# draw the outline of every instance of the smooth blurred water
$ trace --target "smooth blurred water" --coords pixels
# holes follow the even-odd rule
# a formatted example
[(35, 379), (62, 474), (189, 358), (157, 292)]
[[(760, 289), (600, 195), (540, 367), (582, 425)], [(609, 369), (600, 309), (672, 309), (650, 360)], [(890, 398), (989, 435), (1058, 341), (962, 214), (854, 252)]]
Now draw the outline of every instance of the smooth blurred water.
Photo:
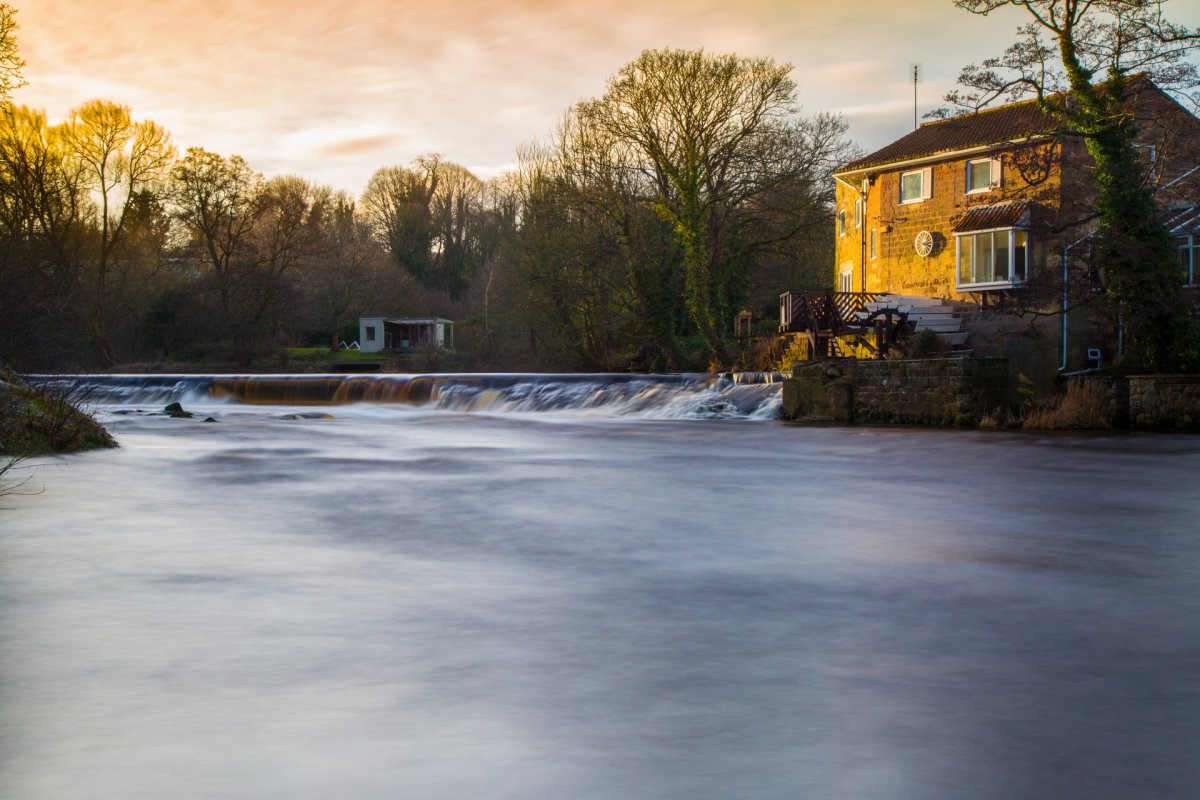
[[(0, 798), (17, 800), (246, 798), (589, 799), (642, 798), (1195, 798), (1200, 775), (1200, 439), (1168, 436), (1053, 436), (868, 428), (806, 428), (749, 419), (666, 420), (562, 413), (475, 413), (367, 404), (319, 409), (202, 404), (219, 422), (166, 418), (134, 403), (106, 417), (122, 448), (43, 462), (36, 475), (42, 495), (0, 499)], [(281, 419), (287, 413), (317, 410), (334, 419)]]

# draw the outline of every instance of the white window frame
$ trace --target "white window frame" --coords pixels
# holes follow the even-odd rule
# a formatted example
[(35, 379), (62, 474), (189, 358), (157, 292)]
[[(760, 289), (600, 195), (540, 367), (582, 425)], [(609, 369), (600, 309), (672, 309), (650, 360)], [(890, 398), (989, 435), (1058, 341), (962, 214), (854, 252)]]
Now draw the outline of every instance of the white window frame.
[[(932, 168), (927, 167), (919, 170), (914, 170), (901, 173), (899, 177), (899, 190), (900, 204), (904, 205), (922, 202), (932, 197)], [(921, 175), (921, 188), (918, 196), (905, 199), (904, 194), (904, 179), (912, 175)]]
[(841, 267), (838, 277), (838, 291), (845, 293), (853, 293), (853, 264)]
[(864, 202), (861, 197), (855, 200), (855, 228), (858, 229), (862, 227), (864, 211)]
[(840, 209), (837, 213), (837, 222), (838, 236), (841, 237), (846, 235), (847, 230), (845, 209)]
[(870, 261), (878, 258), (878, 228), (871, 228), (869, 234), (868, 252)]
[[(960, 291), (973, 291), (1012, 288), (1022, 286), (1027, 282), (1031, 268), (1030, 257), (1031, 248), (1030, 235), (1027, 228), (1019, 227), (1007, 227), (955, 233), (955, 276), (956, 288)], [(998, 233), (1008, 233), (1008, 272), (1009, 278), (1001, 281), (992, 281), (963, 283), (961, 279), (961, 261), (963, 241), (984, 234), (995, 234)], [(1016, 255), (1017, 250), (1015, 239), (1017, 231), (1025, 234), (1024, 253), (1025, 251), (1024, 278), (1015, 279)], [(974, 267), (975, 261), (973, 256), (972, 263)]]
[[(997, 188), (1001, 185), (1002, 166), (1001, 159), (992, 157), (988, 158), (967, 160), (965, 174), (965, 193), (969, 195), (989, 192)], [(979, 164), (989, 164), (989, 178), (987, 187), (972, 188), (972, 176), (973, 168)]]
[(1186, 267), (1185, 286), (1200, 286), (1200, 236), (1187, 235), (1176, 237), (1180, 243), (1177, 248), (1181, 253), (1180, 262)]

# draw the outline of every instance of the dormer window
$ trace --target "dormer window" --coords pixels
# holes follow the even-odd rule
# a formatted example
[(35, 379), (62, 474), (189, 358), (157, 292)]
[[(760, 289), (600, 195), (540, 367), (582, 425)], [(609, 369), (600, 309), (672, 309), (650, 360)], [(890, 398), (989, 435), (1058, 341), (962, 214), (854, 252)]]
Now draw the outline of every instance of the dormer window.
[(932, 168), (925, 169), (902, 173), (900, 177), (900, 204), (921, 202), (932, 197)]
[(986, 158), (968, 161), (966, 167), (966, 194), (986, 192), (1000, 185), (1001, 166), (999, 158)]

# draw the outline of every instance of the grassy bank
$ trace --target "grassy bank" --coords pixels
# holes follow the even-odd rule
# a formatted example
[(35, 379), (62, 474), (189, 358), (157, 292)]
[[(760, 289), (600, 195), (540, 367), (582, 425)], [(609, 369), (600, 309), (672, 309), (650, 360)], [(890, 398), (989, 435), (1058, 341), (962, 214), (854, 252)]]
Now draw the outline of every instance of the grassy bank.
[(82, 407), (86, 398), (80, 397), (74, 390), (54, 385), (40, 385), (29, 383), (11, 372), (0, 370), (0, 458), (20, 458), (55, 453), (69, 453), (98, 448), (117, 446), (116, 440)]

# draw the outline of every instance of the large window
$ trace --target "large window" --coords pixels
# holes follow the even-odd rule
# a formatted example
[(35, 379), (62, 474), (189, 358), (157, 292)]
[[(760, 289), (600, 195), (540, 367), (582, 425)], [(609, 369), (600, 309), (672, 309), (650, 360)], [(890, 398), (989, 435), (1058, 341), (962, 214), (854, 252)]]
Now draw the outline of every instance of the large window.
[(968, 194), (988, 191), (1000, 185), (1000, 177), (1001, 167), (999, 159), (991, 158), (980, 159), (968, 161), (966, 167), (966, 190)]
[(900, 200), (901, 204), (920, 202), (932, 196), (932, 168), (924, 169), (910, 172), (902, 173), (900, 177)]
[(1185, 284), (1191, 286), (1200, 286), (1200, 236), (1193, 236), (1179, 237), (1178, 249), (1179, 261), (1185, 276)]
[(958, 288), (1003, 288), (1025, 282), (1027, 273), (1027, 232), (1021, 229), (1002, 229), (996, 230), (956, 234)]

